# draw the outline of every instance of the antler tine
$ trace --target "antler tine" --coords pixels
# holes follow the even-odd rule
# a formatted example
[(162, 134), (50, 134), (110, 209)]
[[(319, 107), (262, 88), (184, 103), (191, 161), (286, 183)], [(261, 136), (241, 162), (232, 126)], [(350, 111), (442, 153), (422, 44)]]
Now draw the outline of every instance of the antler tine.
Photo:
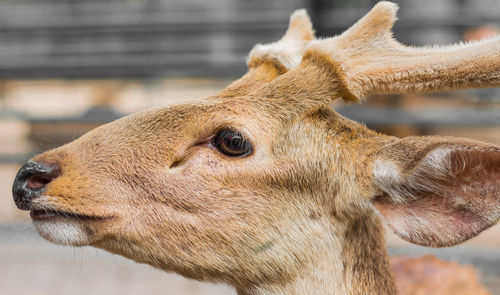
[(496, 87), (500, 86), (500, 37), (473, 43), (461, 44), (439, 47), (407, 47), (393, 39), (391, 29), (396, 19), (397, 5), (390, 2), (379, 2), (372, 10), (354, 25), (340, 36), (311, 42), (304, 59), (308, 56), (315, 55), (325, 56), (333, 65), (343, 85), (343, 97), (347, 100), (359, 100), (369, 94), (412, 93), (417, 93), (466, 88)]
[(305, 9), (298, 9), (290, 17), (289, 26), (287, 31), (283, 37), (278, 41), (270, 44), (257, 44), (251, 51), (247, 60), (249, 68), (255, 67), (266, 62), (272, 62), (278, 67), (287, 70), (294, 68), (301, 62), (302, 56), (306, 46), (310, 41), (314, 39), (314, 31), (310, 20)]
[(234, 82), (216, 96), (218, 97), (237, 96), (244, 95), (272, 80), (300, 64), (305, 49), (309, 42), (314, 39), (314, 31), (312, 27), (312, 23), (305, 9), (298, 9), (290, 17), (288, 29), (283, 37), (278, 41), (267, 44), (256, 44), (251, 51), (247, 59), (248, 71), (244, 76)]

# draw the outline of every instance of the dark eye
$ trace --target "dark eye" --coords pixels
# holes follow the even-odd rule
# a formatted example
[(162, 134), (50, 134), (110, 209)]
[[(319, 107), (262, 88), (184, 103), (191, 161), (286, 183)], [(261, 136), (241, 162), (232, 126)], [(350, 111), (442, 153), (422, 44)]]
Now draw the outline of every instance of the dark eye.
[(244, 138), (242, 134), (237, 131), (233, 129), (222, 129), (215, 135), (212, 141), (212, 145), (219, 151), (224, 154), (231, 157), (240, 157), (248, 155), (252, 152), (252, 146), (250, 142)]

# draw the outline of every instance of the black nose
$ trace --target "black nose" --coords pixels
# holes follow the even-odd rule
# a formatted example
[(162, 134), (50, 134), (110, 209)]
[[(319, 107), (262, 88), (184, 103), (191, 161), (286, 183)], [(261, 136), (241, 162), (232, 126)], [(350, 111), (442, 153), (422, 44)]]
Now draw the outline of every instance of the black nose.
[(31, 201), (37, 197), (43, 192), (46, 185), (59, 175), (59, 171), (58, 167), (30, 161), (21, 167), (16, 176), (12, 190), (15, 203), (18, 208), (24, 210), (31, 210)]

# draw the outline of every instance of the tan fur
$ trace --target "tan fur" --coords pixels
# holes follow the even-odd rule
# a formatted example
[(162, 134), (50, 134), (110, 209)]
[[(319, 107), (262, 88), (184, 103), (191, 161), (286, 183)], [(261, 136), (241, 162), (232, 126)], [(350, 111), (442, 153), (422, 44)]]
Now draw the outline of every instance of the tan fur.
[[(385, 69), (382, 65), (399, 63), (374, 54), (371, 48), (391, 48), (396, 42), (387, 37), (394, 20), (395, 5), (383, 1), (352, 28), (339, 37), (316, 41), (304, 52), (306, 44), (312, 39), (312, 29), (306, 16), (301, 12), (292, 16), (289, 31), (277, 46), (258, 47), (249, 57), (249, 73), (213, 97), (193, 103), (148, 110), (128, 116), (98, 128), (69, 144), (37, 156), (32, 160), (60, 167), (61, 174), (48, 184), (43, 195), (32, 201), (32, 209), (49, 209), (100, 217), (98, 220), (56, 222), (50, 225), (34, 221), (40, 234), (51, 241), (76, 245), (92, 245), (152, 266), (199, 280), (221, 281), (235, 286), (240, 294), (395, 294), (396, 290), (390, 270), (379, 216), (386, 216), (398, 232), (413, 241), (437, 246), (452, 244), (471, 237), (498, 220), (499, 148), (471, 141), (445, 138), (419, 138), (399, 139), (378, 134), (337, 114), (328, 105), (334, 98), (357, 99), (370, 92), (437, 90), (445, 88), (479, 86), (477, 80), (489, 77), (483, 86), (499, 86), (495, 55), (486, 69), (468, 69), (465, 79), (449, 84), (447, 75), (456, 75), (450, 60), (425, 59), (445, 66), (438, 76), (421, 76), (421, 66), (413, 61), (422, 59), (403, 53), (398, 58), (408, 58), (416, 71), (404, 71), (405, 81), (414, 81), (415, 85), (393, 78), (401, 75), (398, 69)], [(431, 235), (439, 225), (423, 218), (420, 226), (399, 228), (398, 219), (403, 208), (419, 212), (437, 199), (443, 210), (432, 213), (447, 221), (460, 221), (463, 227), (445, 233), (443, 240)], [(252, 143), (253, 151), (248, 157), (232, 158), (224, 155), (212, 147), (211, 138), (222, 127), (236, 128)], [(449, 196), (443, 192), (452, 184), (463, 185), (457, 196)], [(469, 59), (488, 59), (488, 52), (480, 50), (475, 57), (465, 48)], [(443, 148), (451, 150), (440, 157), (432, 152)], [(457, 210), (447, 218), (447, 203)], [(437, 185), (425, 186), (428, 179), (436, 180)], [(64, 230), (71, 223), (71, 235)], [(423, 206), (411, 207), (413, 201)], [(371, 71), (371, 63), (378, 71)], [(488, 185), (484, 191), (480, 184)]]

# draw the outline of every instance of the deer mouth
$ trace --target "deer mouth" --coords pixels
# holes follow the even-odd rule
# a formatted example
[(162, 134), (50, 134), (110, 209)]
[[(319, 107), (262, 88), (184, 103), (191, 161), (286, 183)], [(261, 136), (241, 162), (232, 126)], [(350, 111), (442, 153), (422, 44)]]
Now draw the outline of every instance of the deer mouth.
[(97, 229), (102, 228), (97, 223), (104, 222), (114, 217), (90, 215), (49, 208), (32, 208), (30, 214), (35, 228), (40, 235), (45, 239), (56, 244), (78, 246), (85, 246), (90, 244), (96, 240), (97, 238), (95, 233)]
[(39, 209), (34, 209), (30, 211), (30, 215), (33, 220), (41, 221), (45, 221), (61, 219), (72, 219), (78, 221), (97, 221), (108, 220), (113, 217), (106, 217), (91, 215), (87, 215), (76, 213), (72, 213), (65, 211), (47, 209), (37, 210)]

